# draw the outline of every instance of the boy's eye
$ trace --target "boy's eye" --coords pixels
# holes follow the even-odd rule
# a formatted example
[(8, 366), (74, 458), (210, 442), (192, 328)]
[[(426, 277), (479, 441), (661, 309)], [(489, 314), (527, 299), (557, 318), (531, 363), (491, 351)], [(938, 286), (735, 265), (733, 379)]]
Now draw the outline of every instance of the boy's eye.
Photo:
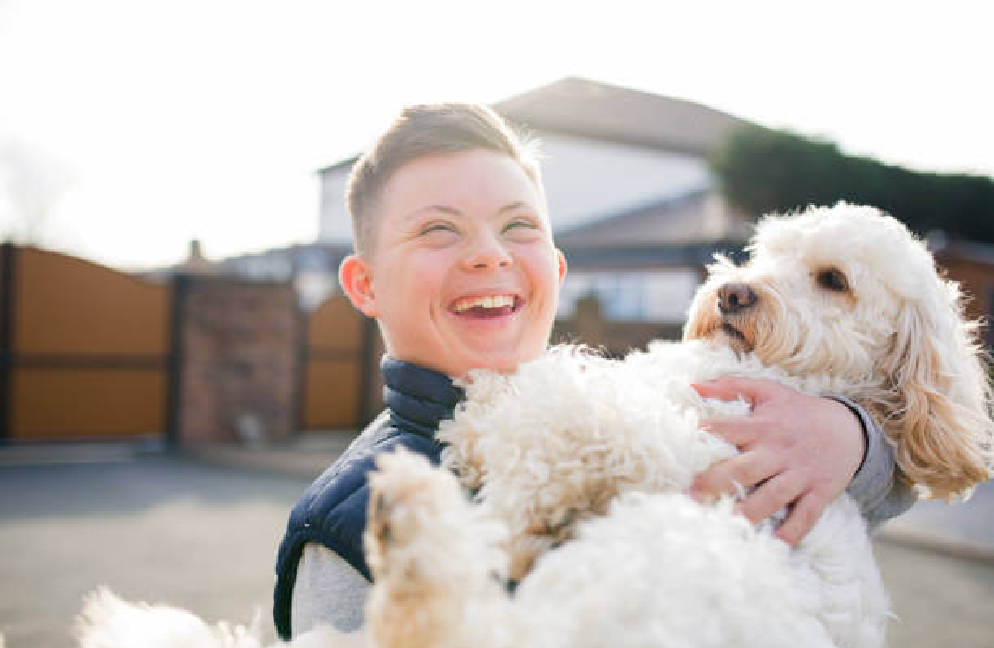
[(455, 232), (455, 228), (451, 224), (435, 222), (437, 223), (431, 223), (427, 225), (420, 230), (419, 234), (424, 235), (436, 232)]
[(537, 225), (529, 219), (519, 218), (521, 219), (515, 219), (506, 224), (503, 231), (506, 232), (516, 229), (537, 229)]

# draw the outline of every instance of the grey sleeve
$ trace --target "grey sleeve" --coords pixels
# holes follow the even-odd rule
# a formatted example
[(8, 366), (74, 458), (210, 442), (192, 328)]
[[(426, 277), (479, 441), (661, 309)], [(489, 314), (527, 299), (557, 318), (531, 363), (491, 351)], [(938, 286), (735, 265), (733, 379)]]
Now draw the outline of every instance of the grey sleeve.
[(845, 491), (857, 502), (863, 515), (872, 530), (888, 520), (908, 510), (918, 499), (912, 486), (898, 478), (898, 470), (895, 463), (892, 449), (877, 425), (863, 408), (849, 399), (834, 395), (825, 395), (847, 406), (860, 419), (866, 443), (866, 450), (862, 463)]
[(306, 543), (300, 559), (291, 600), (291, 634), (294, 638), (311, 629), (317, 623), (326, 623), (343, 632), (355, 632), (363, 623), (364, 605), (371, 585), (360, 573), (337, 554), (320, 544)]

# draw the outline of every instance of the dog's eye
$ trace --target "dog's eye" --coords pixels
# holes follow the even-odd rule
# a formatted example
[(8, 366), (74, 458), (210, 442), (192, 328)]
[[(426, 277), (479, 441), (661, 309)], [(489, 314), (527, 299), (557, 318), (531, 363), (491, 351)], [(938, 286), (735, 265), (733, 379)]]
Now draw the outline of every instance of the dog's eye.
[(848, 290), (848, 284), (844, 274), (836, 268), (828, 268), (817, 271), (816, 280), (818, 285), (827, 290), (835, 292), (844, 292)]

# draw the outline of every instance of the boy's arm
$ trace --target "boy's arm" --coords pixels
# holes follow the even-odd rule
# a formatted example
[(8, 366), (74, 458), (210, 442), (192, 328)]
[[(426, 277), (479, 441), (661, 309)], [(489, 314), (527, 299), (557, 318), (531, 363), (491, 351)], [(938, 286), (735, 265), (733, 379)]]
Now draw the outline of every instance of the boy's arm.
[(292, 594), (290, 620), (292, 638), (312, 629), (316, 623), (326, 623), (343, 632), (353, 632), (363, 624), (363, 611), (370, 584), (358, 571), (333, 551), (317, 543), (307, 543), (301, 556)]
[(898, 472), (891, 447), (886, 441), (881, 430), (865, 410), (857, 404), (844, 397), (835, 395), (825, 395), (847, 406), (860, 421), (864, 435), (865, 447), (862, 463), (845, 490), (856, 502), (862, 514), (872, 529), (909, 509), (918, 500), (912, 486), (898, 477)]

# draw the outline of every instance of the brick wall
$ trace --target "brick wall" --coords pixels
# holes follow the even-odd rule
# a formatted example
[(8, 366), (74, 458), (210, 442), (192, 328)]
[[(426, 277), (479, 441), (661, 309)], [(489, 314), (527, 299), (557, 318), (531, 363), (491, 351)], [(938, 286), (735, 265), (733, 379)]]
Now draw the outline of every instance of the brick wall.
[(299, 336), (301, 330), (294, 292), (289, 283), (265, 283), (197, 276), (186, 276), (177, 279), (175, 322), (178, 353), (174, 387), (177, 392), (173, 439), (181, 445), (239, 440), (245, 442), (256, 440), (277, 441), (288, 438), (296, 428)]

